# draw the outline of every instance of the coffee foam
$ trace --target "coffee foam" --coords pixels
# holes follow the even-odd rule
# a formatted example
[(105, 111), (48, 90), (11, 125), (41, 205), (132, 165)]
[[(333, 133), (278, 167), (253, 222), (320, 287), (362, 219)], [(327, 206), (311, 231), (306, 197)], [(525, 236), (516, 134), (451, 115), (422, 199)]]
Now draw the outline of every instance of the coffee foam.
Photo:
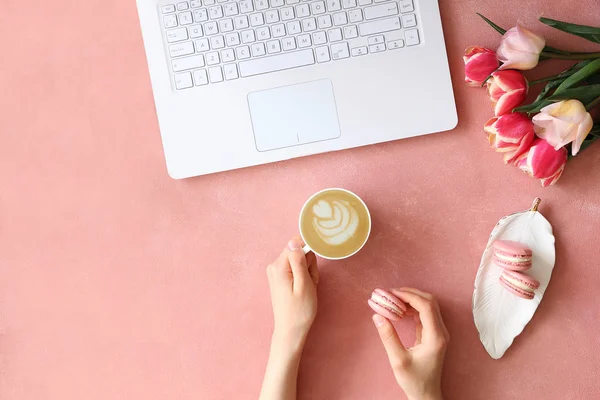
[(358, 213), (347, 200), (334, 200), (330, 201), (324, 200), (320, 200), (312, 207), (313, 219), (313, 228), (320, 238), (326, 243), (330, 245), (342, 245), (355, 235), (359, 222)]

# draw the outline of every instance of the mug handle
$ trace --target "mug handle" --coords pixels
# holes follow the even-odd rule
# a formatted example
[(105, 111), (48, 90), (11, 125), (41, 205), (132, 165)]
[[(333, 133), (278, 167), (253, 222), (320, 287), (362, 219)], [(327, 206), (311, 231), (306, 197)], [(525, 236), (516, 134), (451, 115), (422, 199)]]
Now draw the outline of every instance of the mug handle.
[(313, 250), (307, 245), (305, 245), (302, 249), (305, 255)]

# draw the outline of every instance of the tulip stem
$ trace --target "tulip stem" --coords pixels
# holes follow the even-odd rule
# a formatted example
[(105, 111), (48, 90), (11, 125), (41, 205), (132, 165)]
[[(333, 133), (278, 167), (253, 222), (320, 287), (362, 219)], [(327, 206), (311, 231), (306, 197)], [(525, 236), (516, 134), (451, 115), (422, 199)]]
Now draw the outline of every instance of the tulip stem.
[(584, 60), (591, 59), (600, 58), (600, 52), (580, 53), (558, 54), (553, 52), (543, 51), (539, 55), (548, 58), (558, 59), (571, 60)]
[(589, 111), (593, 108), (599, 105), (600, 103), (600, 97), (597, 98), (588, 104), (587, 103), (586, 110)]

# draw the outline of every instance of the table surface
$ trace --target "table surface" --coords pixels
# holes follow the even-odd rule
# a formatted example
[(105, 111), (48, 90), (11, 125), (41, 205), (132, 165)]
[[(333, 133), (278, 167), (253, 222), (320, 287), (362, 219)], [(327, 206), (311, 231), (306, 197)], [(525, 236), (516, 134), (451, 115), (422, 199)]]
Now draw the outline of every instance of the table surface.
[[(4, 56), (0, 66), (0, 396), (3, 400), (130, 399), (249, 399), (258, 396), (273, 322), (264, 268), (296, 232), (297, 212), (308, 196), (323, 187), (340, 186), (359, 192), (373, 211), (373, 233), (369, 244), (356, 256), (344, 262), (322, 262), (318, 315), (305, 348), (299, 376), (299, 399), (389, 399), (404, 398), (394, 380), (365, 302), (373, 287), (414, 286), (438, 295), (451, 337), (442, 385), (448, 399), (593, 399), (600, 390), (600, 308), (595, 299), (600, 283), (598, 261), (600, 145), (588, 149), (568, 165), (559, 185), (546, 189), (517, 170), (503, 165), (500, 156), (489, 149), (481, 128), (491, 114), (485, 92), (463, 86), (462, 50), (473, 43), (495, 47), (500, 37), (474, 15), (480, 10), (507, 28), (517, 20), (545, 35), (553, 45), (587, 50), (594, 47), (582, 40), (559, 34), (534, 22), (539, 15), (597, 25), (600, 15), (597, 0), (572, 2), (533, 0), (525, 9), (520, 0), (506, 0), (500, 10), (495, 1), (440, 0), (460, 123), (454, 131), (180, 181), (170, 179), (166, 172), (134, 0), (42, 1), (3, 0), (0, 16), (0, 41)], [(491, 360), (480, 343), (472, 320), (471, 299), (475, 274), (490, 231), (501, 216), (528, 208), (536, 195), (543, 198), (541, 210), (555, 227), (558, 257), (552, 281), (535, 317), (501, 360)], [(410, 343), (415, 328), (409, 321), (397, 324), (402, 338)], [(560, 62), (549, 62), (544, 70), (529, 75), (538, 77), (560, 67)]]

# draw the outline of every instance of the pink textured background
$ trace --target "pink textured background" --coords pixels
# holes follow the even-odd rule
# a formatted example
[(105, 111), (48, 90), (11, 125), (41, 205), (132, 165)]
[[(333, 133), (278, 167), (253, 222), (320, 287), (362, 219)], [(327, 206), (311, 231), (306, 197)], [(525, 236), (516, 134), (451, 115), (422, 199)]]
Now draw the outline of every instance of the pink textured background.
[[(371, 321), (366, 299), (373, 287), (411, 285), (438, 294), (452, 339), (442, 384), (448, 399), (596, 399), (600, 390), (600, 314), (596, 296), (600, 285), (598, 233), (600, 229), (600, 146), (593, 147), (571, 162), (558, 186), (547, 189), (501, 163), (501, 157), (488, 149), (481, 128), (491, 113), (484, 91), (463, 87), (461, 51), (472, 43), (495, 46), (500, 37), (473, 14), (481, 10), (505, 27), (518, 19), (547, 36), (552, 44), (590, 50), (585, 41), (558, 34), (533, 22), (539, 14), (590, 24), (600, 21), (600, 8), (596, 0), (571, 2), (535, 0), (526, 7), (519, 1), (440, 0), (461, 123), (451, 132), (181, 181), (170, 180), (166, 173), (134, 0), (38, 1), (3, 0), (0, 15), (0, 227), (0, 396), (1, 400), (140, 399), (248, 399), (257, 397), (266, 359), (272, 320), (264, 267), (295, 233), (298, 209), (311, 193), (328, 186), (343, 186), (362, 195), (373, 213), (373, 238), (360, 254), (345, 262), (321, 262), (320, 311), (306, 347), (299, 377), (300, 399), (402, 399)], [(554, 226), (557, 240), (557, 263), (553, 279), (535, 318), (501, 361), (491, 360), (480, 344), (471, 316), (471, 296), (476, 269), (489, 233), (500, 216), (527, 208), (535, 196), (544, 197), (541, 209)], [(412, 341), (412, 323), (399, 323), (402, 337)], [(551, 71), (561, 63), (547, 63)]]

